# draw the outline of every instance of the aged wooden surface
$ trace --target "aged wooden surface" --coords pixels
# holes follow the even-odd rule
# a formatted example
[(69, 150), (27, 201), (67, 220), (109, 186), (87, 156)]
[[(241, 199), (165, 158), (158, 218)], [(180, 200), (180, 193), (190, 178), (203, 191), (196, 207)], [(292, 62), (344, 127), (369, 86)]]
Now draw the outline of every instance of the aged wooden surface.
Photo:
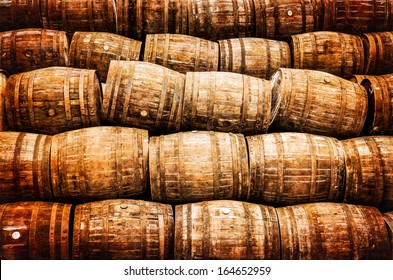
[(346, 188), (344, 202), (358, 204), (371, 205), (385, 211), (393, 211), (393, 136), (370, 136), (351, 139), (342, 141), (345, 150), (346, 162)]
[(389, 237), (391, 253), (390, 255), (390, 259), (393, 260), (393, 212), (387, 212), (389, 213), (384, 213), (383, 215), (387, 229)]
[(88, 69), (96, 69), (101, 82), (105, 82), (107, 78), (107, 74), (111, 60), (123, 60), (127, 61), (134, 60), (139, 60), (142, 42), (129, 38), (115, 34), (104, 32), (75, 32), (72, 38), (70, 49), (70, 66), (73, 67)]
[(220, 71), (232, 72), (244, 74), (264, 79), (269, 79), (274, 72), (280, 68), (291, 68), (291, 55), (290, 48), (287, 42), (277, 41), (259, 38), (234, 38), (236, 39), (219, 40), (220, 48)]
[(289, 69), (282, 68), (273, 75), (272, 81), (273, 85), (272, 87), (273, 103), (274, 126), (283, 131), (290, 131), (303, 132), (342, 138), (347, 138), (359, 136), (365, 122), (367, 111), (367, 91), (361, 86), (352, 82), (324, 72), (313, 70)]
[(66, 131), (80, 128), (100, 125), (102, 95), (99, 81), (95, 70), (91, 70), (62, 67), (50, 67), (12, 75), (8, 78), (5, 99), (5, 104), (7, 120), (10, 129), (13, 130), (49, 134), (54, 134)]
[(0, 27), (0, 31), (14, 30), (19, 29), (32, 27), (36, 27), (38, 28), (42, 27), (40, 5), (43, 0), (0, 0), (0, 16), (1, 22)]
[(303, 34), (293, 35), (290, 43), (292, 56), (293, 68), (304, 69), (312, 69), (327, 72), (342, 77), (348, 77), (354, 74), (362, 74), (364, 67), (364, 52), (362, 40), (359, 36), (335, 32), (320, 31), (322, 32), (312, 32)]
[(0, 132), (3, 131), (7, 130), (6, 118), (5, 114), (5, 95), (7, 78), (6, 75), (0, 72)]
[(390, 250), (388, 234), (381, 213), (375, 208), (367, 206), (362, 206), (334, 203), (313, 203), (286, 207), (276, 209), (279, 221), (281, 237), (281, 257), (285, 260), (339, 260), (376, 259), (378, 260), (390, 258)]
[(393, 73), (393, 32), (377, 32), (373, 33), (366, 33), (361, 36), (363, 41), (365, 52), (365, 69), (364, 73), (367, 74), (374, 75), (389, 74)]
[(342, 145), (337, 139), (328, 137), (301, 133), (289, 133), (273, 133), (264, 135), (250, 136), (246, 138), (249, 153), (250, 175), (251, 179), (250, 196), (251, 200), (273, 206), (290, 205), (309, 202), (342, 201), (343, 197), (345, 180), (345, 174), (344, 151)]
[(215, 42), (191, 36), (178, 34), (161, 34), (147, 35), (146, 37), (144, 53), (144, 61), (161, 65), (184, 74), (187, 72), (208, 71), (218, 71), (219, 57), (219, 46), (217, 42)]
[(179, 203), (192, 202), (217, 199), (231, 199), (246, 200), (249, 196), (249, 179), (247, 147), (243, 135), (239, 134), (199, 131), (194, 131), (160, 136), (150, 138), (149, 155), (150, 184), (152, 200), (178, 204)]
[(50, 173), (49, 164), (51, 140), (51, 136), (27, 133), (11, 132), (0, 132), (0, 203), (19, 201), (40, 200), (53, 200), (50, 182)]
[(133, 197), (145, 193), (148, 185), (148, 131), (139, 129), (119, 127), (106, 127), (102, 126), (71, 131), (53, 136), (51, 151), (51, 180), (53, 192), (55, 199), (65, 201), (86, 202), (100, 199)]
[(47, 202), (15, 202), (15, 203), (0, 204), (0, 242), (1, 246), (0, 255), (0, 259), (4, 260), (9, 259), (25, 260), (29, 259), (34, 260), (39, 260), (60, 259), (65, 260), (69, 259), (70, 236), (71, 232), (70, 226), (71, 204), (66, 204)]
[(173, 259), (173, 250), (174, 220), (172, 207), (168, 205), (138, 200), (116, 199), (82, 204), (77, 206), (75, 212), (72, 251), (72, 259), (100, 259), (104, 260), (115, 259), (143, 260), (160, 259)]
[(162, 66), (146, 62), (134, 61), (112, 61), (109, 68), (107, 82), (105, 87), (102, 112), (102, 120), (108, 123), (125, 126), (130, 126), (148, 129), (149, 131), (170, 132), (175, 132), (180, 130), (185, 80), (185, 75)]
[(189, 130), (196, 129), (249, 134), (253, 134), (266, 133), (271, 121), (271, 85), (270, 81), (236, 73), (224, 72), (187, 72), (186, 77), (182, 123), (182, 130)]

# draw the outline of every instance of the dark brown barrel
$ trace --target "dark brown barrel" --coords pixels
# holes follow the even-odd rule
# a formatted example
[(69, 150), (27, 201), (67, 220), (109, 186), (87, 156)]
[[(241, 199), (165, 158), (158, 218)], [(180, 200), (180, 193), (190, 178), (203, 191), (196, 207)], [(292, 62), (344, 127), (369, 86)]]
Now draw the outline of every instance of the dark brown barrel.
[(107, 74), (111, 60), (123, 60), (127, 61), (134, 60), (139, 60), (142, 42), (129, 38), (115, 34), (103, 32), (75, 32), (72, 38), (70, 49), (70, 66), (73, 67), (88, 69), (96, 69), (101, 82), (105, 82), (107, 78)]
[(11, 130), (48, 134), (54, 134), (66, 131), (80, 128), (100, 125), (102, 94), (100, 84), (95, 70), (91, 70), (61, 67), (50, 67), (13, 75), (8, 78), (6, 91), (5, 104), (8, 124)]
[(226, 132), (241, 133), (249, 135), (253, 134), (266, 133), (271, 122), (271, 94), (270, 81), (236, 73), (224, 72), (187, 72), (186, 79), (182, 123), (182, 130), (189, 130), (197, 129), (202, 130), (210, 130)]
[(6, 85), (7, 79), (6, 75), (0, 72), (0, 132), (3, 131), (7, 130), (5, 105), (5, 99)]
[(359, 36), (335, 32), (321, 31), (319, 32), (312, 32), (303, 34), (293, 35), (290, 43), (292, 55), (293, 68), (304, 69), (310, 69), (322, 71), (342, 77), (348, 77), (354, 74), (362, 74), (364, 67), (364, 52), (362, 40)]
[(390, 253), (388, 234), (381, 213), (375, 208), (367, 206), (362, 206), (333, 203), (313, 203), (286, 207), (276, 209), (278, 216), (280, 228), (281, 242), (281, 258), (284, 260), (354, 260), (389, 259)]
[(173, 259), (173, 248), (174, 222), (172, 206), (163, 204), (138, 200), (119, 199), (94, 202), (78, 205), (75, 210), (73, 238), (72, 253), (72, 259), (86, 259), (117, 260), (124, 259), (132, 260)]
[(218, 71), (219, 57), (219, 47), (218, 43), (191, 36), (178, 34), (170, 34), (161, 34), (147, 35), (146, 37), (144, 53), (144, 61), (161, 65), (184, 74), (187, 72), (208, 71)]
[(175, 259), (186, 260), (196, 260), (219, 259), (223, 260), (280, 259), (280, 242), (278, 221), (276, 212), (273, 207), (254, 204), (244, 202), (224, 200), (217, 200), (176, 206), (175, 214), (176, 218), (175, 223)]
[(112, 124), (142, 128), (162, 133), (167, 132), (176, 132), (180, 130), (185, 80), (185, 75), (162, 66), (146, 62), (134, 61), (112, 61), (109, 68), (108, 77), (105, 88), (102, 113), (102, 119), (108, 123)]
[(290, 48), (287, 42), (277, 41), (259, 38), (234, 38), (236, 39), (219, 40), (220, 48), (220, 71), (232, 72), (244, 74), (264, 79), (269, 79), (274, 72), (280, 68), (291, 68), (291, 57)]
[(152, 200), (171, 203), (180, 203), (204, 201), (204, 200), (225, 199), (245, 200), (249, 198), (249, 179), (247, 147), (243, 135), (239, 134), (197, 131), (150, 137), (149, 154), (150, 185)]
[(365, 67), (364, 74), (376, 75), (389, 74), (393, 73), (393, 31), (391, 32), (380, 32), (363, 34), (362, 37), (365, 53)]
[(59, 134), (53, 136), (51, 151), (51, 180), (54, 197), (59, 200), (66, 201), (85, 202), (102, 199), (135, 197), (146, 192), (148, 184), (148, 131), (139, 129), (120, 127), (103, 127), (99, 127), (82, 129)]
[(51, 136), (27, 133), (11, 132), (0, 132), (0, 154), (1, 158), (0, 163), (0, 203), (19, 201), (42, 200), (53, 200), (50, 182), (50, 173), (49, 164), (51, 140)]
[(41, 18), (41, 14), (40, 5), (43, 0), (0, 0), (0, 16), (1, 22), (0, 27), (0, 31), (13, 30), (32, 27), (36, 27), (38, 28), (42, 27)]
[(0, 33), (0, 48), (1, 52), (0, 61), (0, 67), (11, 74), (29, 71), (41, 68), (56, 66), (68, 66), (69, 62), (69, 56), (68, 52), (69, 45), (67, 37), (65, 32), (61, 31), (33, 28), (25, 29), (3, 32)]
[(390, 245), (391, 250), (390, 259), (393, 260), (393, 212), (387, 212), (389, 213), (384, 213), (383, 215), (387, 229), (389, 237)]
[(69, 252), (71, 231), (70, 227), (71, 217), (70, 219), (72, 204), (67, 204), (44, 202), (15, 202), (15, 203), (0, 204), (0, 242), (1, 246), (0, 255), (0, 259), (4, 260), (11, 259), (24, 260), (28, 259), (35, 260), (42, 260), (57, 259), (65, 260), (69, 259)]
[(256, 37), (284, 40), (290, 39), (291, 35), (321, 30), (323, 22), (323, 0), (312, 0), (308, 1), (300, 0), (282, 0), (278, 1), (264, 0), (254, 0), (256, 19)]
[(192, 36), (213, 40), (242, 37), (246, 37), (255, 36), (255, 20), (254, 9), (252, 0), (188, 0), (188, 34)]
[(324, 72), (313, 70), (289, 69), (280, 68), (272, 77), (273, 111), (275, 127), (282, 131), (292, 131), (309, 133), (341, 138), (357, 137), (361, 132), (366, 119), (367, 109), (367, 91), (361, 86), (352, 82)]
[(384, 211), (393, 211), (393, 136), (372, 136), (350, 139), (342, 141), (345, 150), (346, 164), (346, 188), (344, 202), (351, 203), (375, 206)]
[(251, 185), (250, 197), (253, 201), (275, 206), (286, 205), (290, 205), (311, 202), (342, 201), (343, 197), (345, 182), (345, 174), (344, 151), (342, 145), (337, 139), (324, 136), (300, 133), (271, 133), (271, 134), (252, 136), (246, 137), (249, 154)]

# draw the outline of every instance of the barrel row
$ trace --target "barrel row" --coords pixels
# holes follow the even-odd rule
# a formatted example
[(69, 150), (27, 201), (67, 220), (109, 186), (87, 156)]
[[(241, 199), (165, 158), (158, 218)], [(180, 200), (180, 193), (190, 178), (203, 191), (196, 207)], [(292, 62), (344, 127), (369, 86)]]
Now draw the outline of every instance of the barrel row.
[(389, 237), (392, 233), (392, 211), (383, 215), (374, 207), (332, 203), (316, 203), (278, 208), (243, 202), (226, 200), (195, 203), (176, 206), (175, 212), (170, 205), (139, 200), (115, 199), (76, 205), (45, 202), (24, 202), (4, 204), (0, 205), (1, 242), (0, 259), (134, 259), (138, 260), (161, 259), (201, 260), (206, 259), (242, 260), (253, 259), (274, 260), (371, 259), (392, 259), (392, 251)]

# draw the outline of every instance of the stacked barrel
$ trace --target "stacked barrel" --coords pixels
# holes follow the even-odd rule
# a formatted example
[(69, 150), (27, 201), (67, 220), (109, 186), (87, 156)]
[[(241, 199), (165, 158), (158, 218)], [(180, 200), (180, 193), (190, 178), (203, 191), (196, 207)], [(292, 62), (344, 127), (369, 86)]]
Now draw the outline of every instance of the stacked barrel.
[(345, 1), (255, 0), (177, 0), (155, 1), (140, 0), (14, 1), (0, 2), (0, 135), (0, 259), (393, 259), (393, 75), (391, 50), (393, 42), (392, 1), (349, 0)]

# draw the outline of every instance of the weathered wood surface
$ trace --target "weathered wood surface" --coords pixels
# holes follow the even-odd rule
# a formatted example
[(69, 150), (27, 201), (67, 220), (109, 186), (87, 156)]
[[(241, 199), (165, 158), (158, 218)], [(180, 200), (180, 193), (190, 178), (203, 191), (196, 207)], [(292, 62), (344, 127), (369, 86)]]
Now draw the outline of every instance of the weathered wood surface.
[(5, 98), (6, 86), (7, 78), (5, 74), (1, 72), (0, 73), (0, 132), (3, 131), (7, 130), (5, 105)]
[(42, 23), (40, 5), (42, 0), (0, 0), (0, 16), (1, 22), (0, 27), (0, 31), (4, 31), (20, 29), (25, 28), (38, 28), (42, 27)]
[(376, 75), (389, 74), (393, 73), (393, 32), (377, 32), (373, 33), (366, 33), (361, 36), (363, 41), (365, 53), (365, 74)]
[(273, 207), (254, 204), (243, 202), (223, 200), (217, 200), (176, 206), (175, 214), (176, 218), (175, 225), (175, 259), (188, 260), (198, 260), (215, 259), (228, 260), (265, 259), (280, 259), (280, 245), (279, 228), (277, 215)]
[(387, 212), (389, 213), (384, 213), (383, 215), (385, 222), (389, 237), (391, 253), (390, 255), (390, 259), (393, 260), (393, 212)]

